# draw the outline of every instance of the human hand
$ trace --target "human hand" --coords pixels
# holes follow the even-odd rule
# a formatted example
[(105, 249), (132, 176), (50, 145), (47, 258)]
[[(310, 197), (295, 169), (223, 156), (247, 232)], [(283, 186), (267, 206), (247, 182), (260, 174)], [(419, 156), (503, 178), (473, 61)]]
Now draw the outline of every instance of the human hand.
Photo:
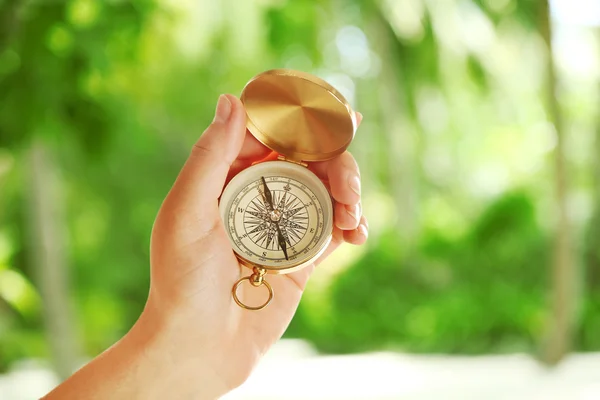
[[(189, 157), (161, 207), (153, 227), (151, 243), (151, 281), (149, 297), (143, 313), (133, 328), (121, 341), (85, 367), (50, 394), (48, 399), (82, 398), (143, 399), (215, 399), (243, 383), (263, 355), (282, 335), (293, 317), (305, 286), (315, 266), (343, 242), (362, 244), (367, 240), (367, 222), (360, 207), (360, 180), (358, 166), (350, 153), (346, 152), (329, 161), (313, 163), (309, 167), (326, 185), (335, 201), (333, 239), (323, 255), (312, 265), (286, 275), (269, 275), (268, 280), (277, 295), (269, 306), (259, 311), (247, 311), (236, 305), (231, 295), (232, 285), (242, 276), (250, 274), (250, 270), (239, 263), (233, 252), (218, 210), (219, 197), (226, 183), (239, 172), (256, 162), (275, 155), (246, 131), (246, 113), (240, 100), (231, 95), (220, 96), (214, 120), (194, 146)], [(243, 284), (237, 294), (247, 304), (261, 304), (267, 296), (266, 290)]]
[[(352, 155), (347, 152), (329, 161), (311, 164), (310, 169), (326, 183), (335, 201), (333, 240), (323, 256), (314, 264), (292, 274), (268, 276), (276, 295), (275, 300), (266, 308), (255, 313), (239, 308), (232, 300), (231, 287), (241, 276), (251, 274), (247, 268), (240, 265), (233, 252), (218, 210), (218, 199), (226, 182), (242, 170), (269, 155), (270, 151), (246, 131), (246, 115), (242, 103), (231, 94), (220, 98), (215, 119), (193, 148), (190, 156), (161, 208), (153, 229), (151, 251), (152, 280), (149, 301), (152, 305), (152, 312), (161, 314), (164, 320), (176, 315), (183, 322), (182, 332), (193, 346), (189, 351), (199, 351), (211, 363), (227, 388), (236, 387), (244, 381), (259, 359), (283, 334), (294, 314), (308, 279), (315, 266), (344, 241), (355, 244), (363, 244), (367, 237), (367, 221), (361, 214), (359, 169)], [(260, 304), (267, 295), (265, 290), (242, 284), (239, 295), (249, 304)]]

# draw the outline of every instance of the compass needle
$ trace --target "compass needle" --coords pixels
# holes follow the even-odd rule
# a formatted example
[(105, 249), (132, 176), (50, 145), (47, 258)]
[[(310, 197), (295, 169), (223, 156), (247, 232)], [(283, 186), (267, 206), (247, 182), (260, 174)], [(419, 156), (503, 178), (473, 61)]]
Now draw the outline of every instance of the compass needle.
[(278, 242), (280, 247), (284, 254), (286, 260), (289, 260), (287, 252), (287, 248), (286, 241), (281, 231), (281, 229), (278, 223), (276, 225), (278, 236)]
[(264, 196), (265, 202), (269, 209), (272, 210), (274, 209), (273, 205), (272, 194), (268, 187), (265, 179), (264, 176), (261, 176), (262, 184), (262, 191), (259, 186), (259, 191), (261, 191), (261, 194)]

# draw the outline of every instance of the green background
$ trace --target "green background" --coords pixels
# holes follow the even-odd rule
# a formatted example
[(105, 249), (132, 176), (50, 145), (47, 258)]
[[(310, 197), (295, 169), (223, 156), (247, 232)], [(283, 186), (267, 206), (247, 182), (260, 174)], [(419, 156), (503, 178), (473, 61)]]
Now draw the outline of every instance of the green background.
[(219, 93), (239, 93), (251, 76), (271, 68), (296, 68), (319, 75), (336, 86), (365, 117), (351, 148), (362, 168), (364, 211), (370, 222), (370, 239), (364, 247), (343, 246), (316, 271), (286, 336), (307, 339), (324, 353), (343, 353), (387, 349), (412, 352), (473, 354), (527, 352), (552, 365), (570, 351), (600, 351), (600, 116), (600, 35), (598, 27), (549, 24), (546, 1), (521, 0), (413, 1), (324, 0), (36, 1), (0, 0), (0, 373), (23, 358), (51, 359), (59, 375), (66, 375), (82, 356), (95, 356), (127, 332), (143, 308), (149, 284), (148, 261), (149, 236), (156, 212), (194, 143), (211, 120)]

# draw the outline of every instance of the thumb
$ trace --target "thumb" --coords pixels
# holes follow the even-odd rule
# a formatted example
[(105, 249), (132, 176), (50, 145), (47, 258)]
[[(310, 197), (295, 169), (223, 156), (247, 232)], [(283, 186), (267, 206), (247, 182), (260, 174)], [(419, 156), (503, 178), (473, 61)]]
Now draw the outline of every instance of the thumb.
[[(180, 200), (199, 211), (218, 200), (226, 180), (227, 174), (232, 164), (238, 156), (244, 141), (246, 129), (246, 114), (242, 103), (237, 97), (228, 94), (219, 96), (214, 119), (193, 147), (191, 153), (178, 177), (172, 190)], [(180, 202), (180, 206), (186, 206)]]

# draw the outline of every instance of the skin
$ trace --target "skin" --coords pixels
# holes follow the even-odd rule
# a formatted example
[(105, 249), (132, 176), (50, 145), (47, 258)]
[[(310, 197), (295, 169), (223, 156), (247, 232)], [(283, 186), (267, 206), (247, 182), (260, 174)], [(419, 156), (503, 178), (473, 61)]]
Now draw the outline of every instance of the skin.
[[(255, 162), (277, 157), (245, 130), (246, 116), (242, 103), (233, 94), (219, 97), (215, 119), (194, 146), (189, 157), (159, 211), (153, 229), (151, 243), (151, 282), (148, 300), (140, 318), (122, 339), (82, 368), (47, 395), (44, 399), (216, 399), (242, 384), (269, 348), (281, 337), (294, 315), (309, 277), (317, 265), (343, 242), (359, 245), (367, 240), (368, 225), (360, 206), (360, 177), (358, 167), (352, 155), (346, 152), (331, 160), (312, 164), (309, 168), (326, 184), (335, 200), (333, 240), (323, 256), (312, 265), (288, 275), (271, 275), (267, 277), (277, 295), (272, 303), (262, 311), (246, 311), (237, 306), (231, 298), (231, 285), (241, 277), (249, 275), (250, 271), (239, 264), (232, 250), (218, 212), (218, 200), (224, 186), (232, 177)], [(247, 304), (261, 304), (267, 298), (265, 287), (255, 288), (244, 282), (238, 293)]]

